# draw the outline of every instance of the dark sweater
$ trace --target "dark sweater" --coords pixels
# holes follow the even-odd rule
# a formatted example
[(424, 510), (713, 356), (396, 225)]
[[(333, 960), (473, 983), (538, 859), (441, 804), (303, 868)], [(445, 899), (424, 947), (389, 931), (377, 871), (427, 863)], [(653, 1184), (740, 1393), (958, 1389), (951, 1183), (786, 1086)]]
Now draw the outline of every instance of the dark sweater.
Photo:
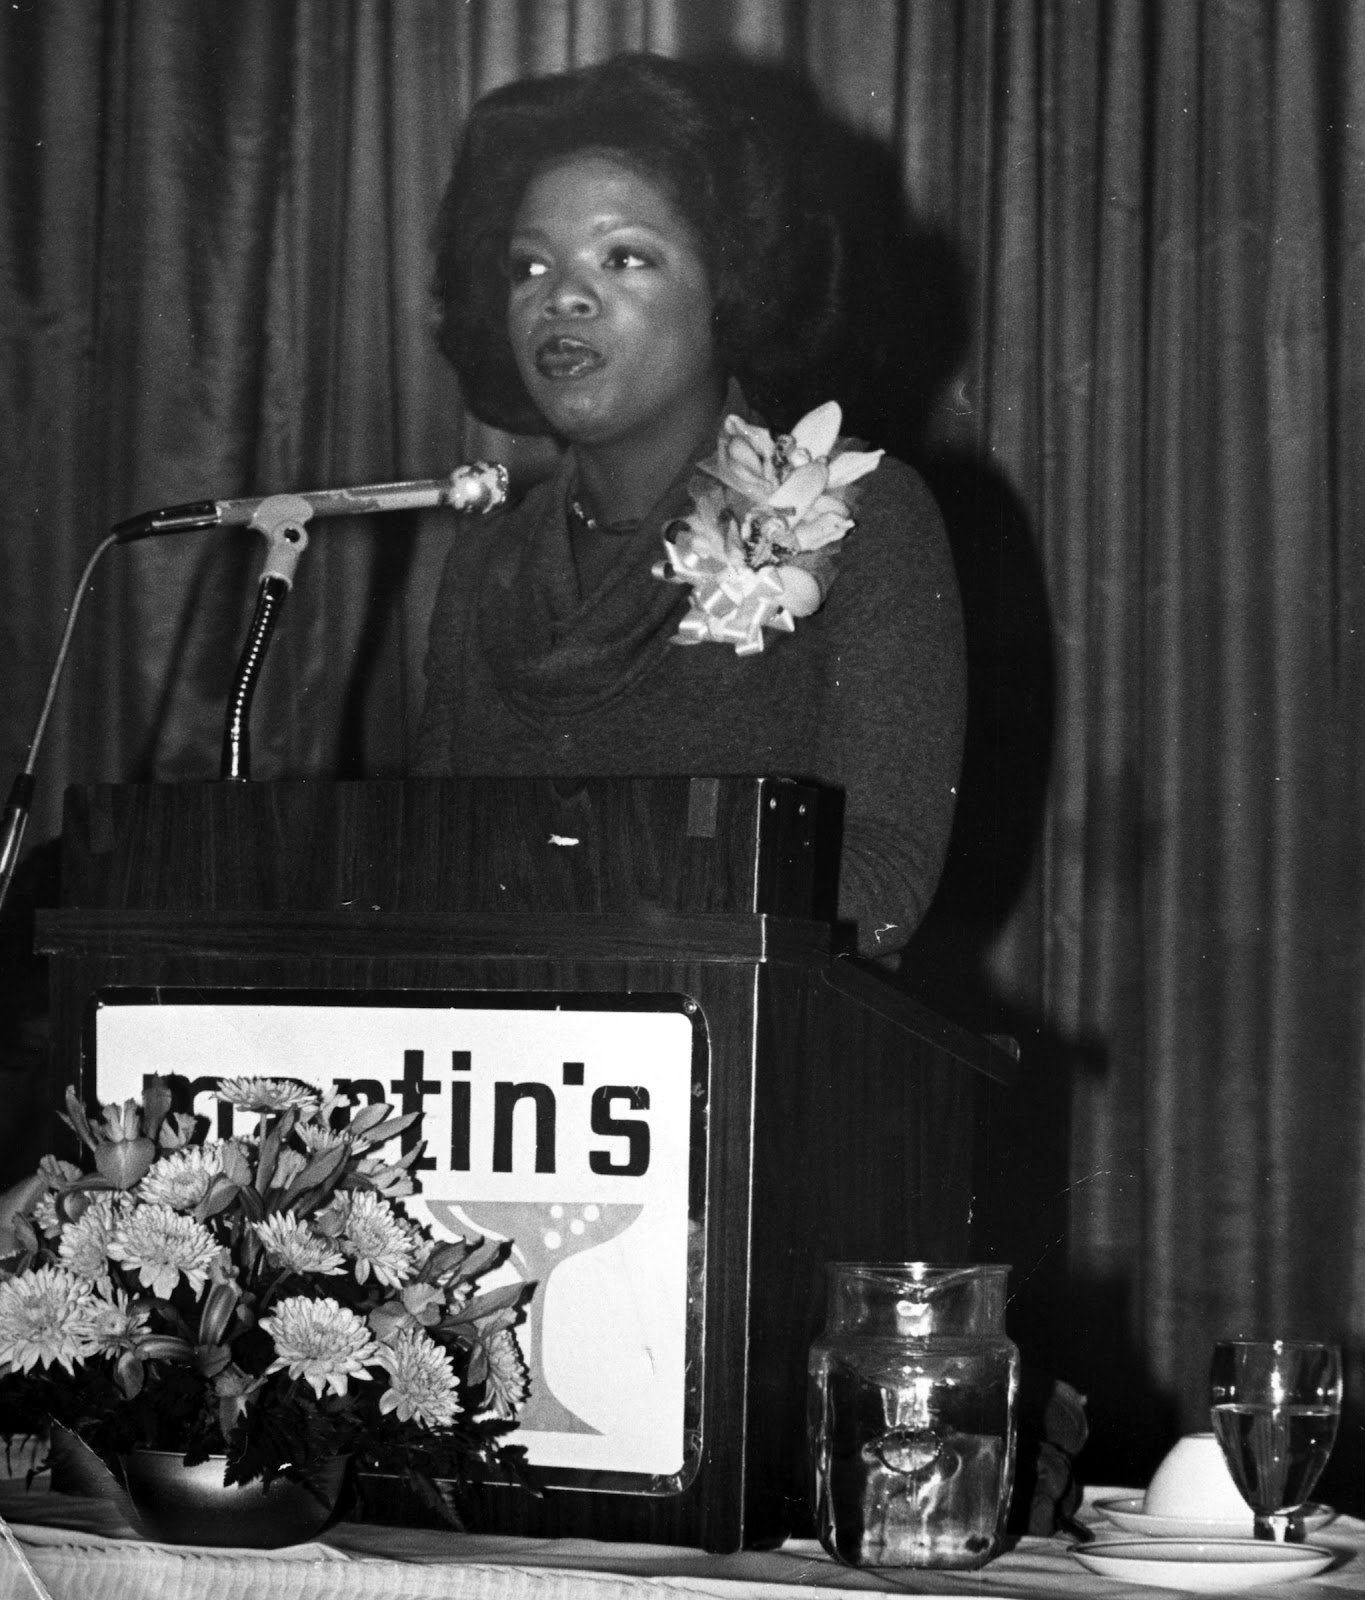
[(824, 605), (789, 635), (765, 631), (763, 653), (744, 657), (715, 642), (686, 647), (670, 643), (689, 592), (651, 576), (666, 522), (688, 507), (686, 473), (633, 534), (597, 536), (618, 548), (579, 553), (583, 569), (606, 574), (582, 597), (565, 508), (572, 461), (562, 469), (513, 508), (455, 538), (434, 607), (427, 663), (427, 698), (419, 733), (419, 772), (475, 776), (771, 775), (813, 780), (845, 791), (839, 894), (839, 918), (857, 923), (859, 953), (878, 956), (902, 947), (927, 908), (942, 866), (955, 801), (965, 713), (965, 674), (960, 607), (951, 558), (937, 509), (918, 475), (889, 458), (858, 485), (853, 526), (837, 549), (836, 575)]

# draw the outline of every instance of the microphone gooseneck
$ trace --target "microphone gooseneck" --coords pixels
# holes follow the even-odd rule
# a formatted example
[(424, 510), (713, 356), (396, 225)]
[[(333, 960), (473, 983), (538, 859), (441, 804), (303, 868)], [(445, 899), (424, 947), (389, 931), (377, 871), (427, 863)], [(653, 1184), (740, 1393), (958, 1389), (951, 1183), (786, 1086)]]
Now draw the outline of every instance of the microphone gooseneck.
[(250, 714), (256, 686), (264, 661), (265, 653), (289, 588), (289, 581), (277, 575), (267, 575), (259, 585), (256, 608), (246, 641), (241, 652), (229, 697), (219, 777), (226, 781), (247, 781), (250, 776)]

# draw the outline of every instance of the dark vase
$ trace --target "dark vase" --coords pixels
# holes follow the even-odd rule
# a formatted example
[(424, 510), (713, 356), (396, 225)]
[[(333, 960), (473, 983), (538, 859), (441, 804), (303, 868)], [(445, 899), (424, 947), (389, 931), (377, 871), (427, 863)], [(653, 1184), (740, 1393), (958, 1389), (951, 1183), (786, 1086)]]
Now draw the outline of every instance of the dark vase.
[(275, 1548), (305, 1542), (318, 1534), (334, 1514), (348, 1460), (340, 1456), (323, 1463), (306, 1484), (278, 1476), (267, 1489), (259, 1480), (244, 1486), (224, 1484), (226, 1458), (218, 1454), (190, 1468), (176, 1451), (135, 1450), (120, 1458), (127, 1492), (146, 1536), (158, 1542), (244, 1548)]

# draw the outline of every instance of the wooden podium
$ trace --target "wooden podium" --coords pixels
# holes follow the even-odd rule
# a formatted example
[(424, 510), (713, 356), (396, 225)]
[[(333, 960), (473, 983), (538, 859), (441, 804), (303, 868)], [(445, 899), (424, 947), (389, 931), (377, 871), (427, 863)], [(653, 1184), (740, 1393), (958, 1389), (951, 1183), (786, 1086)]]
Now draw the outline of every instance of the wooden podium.
[[(57, 1082), (92, 1082), (100, 1019), (216, 1000), (302, 1004), (435, 1006), (442, 1026), (523, 1008), (537, 1026), (573, 1013), (646, 1015), (691, 1040), (684, 1113), (656, 1129), (686, 1149), (687, 1282), (678, 1470), (547, 1469), (545, 1494), (489, 1487), (481, 1501), (488, 1530), (698, 1545), (717, 1552), (776, 1540), (807, 1527), (803, 1463), (806, 1350), (823, 1317), (822, 1263), (833, 1258), (970, 1260), (975, 1167), (991, 1100), (1014, 1070), (1006, 1053), (940, 1019), (831, 950), (831, 926), (815, 918), (822, 889), (819, 790), (775, 778), (590, 780), (429, 780), (90, 787), (69, 792), (64, 826), (62, 909), (39, 915), (38, 948), (50, 955)], [(594, 1094), (595, 1171), (628, 1172), (620, 1097), (643, 1092), (615, 1083)], [(449, 1052), (453, 1077), (426, 1081), (420, 1051), (416, 1069), (390, 1081), (412, 1107), (455, 1101), (470, 1053)], [(541, 1102), (561, 1102), (560, 1136), (584, 1081), (584, 1062), (568, 1060)], [(646, 1086), (653, 1065), (642, 1057), (629, 1070)], [(453, 1110), (440, 1137), (460, 1150)], [(146, 1070), (181, 1071), (175, 1052)]]

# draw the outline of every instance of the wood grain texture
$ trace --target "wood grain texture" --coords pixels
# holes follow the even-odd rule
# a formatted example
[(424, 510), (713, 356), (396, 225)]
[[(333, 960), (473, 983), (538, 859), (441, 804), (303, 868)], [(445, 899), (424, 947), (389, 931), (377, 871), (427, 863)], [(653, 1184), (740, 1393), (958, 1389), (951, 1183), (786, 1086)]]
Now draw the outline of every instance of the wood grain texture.
[(806, 1356), (811, 1341), (824, 1323), (824, 1264), (849, 1259), (963, 1261), (971, 1259), (971, 1212), (975, 1187), (972, 1131), (978, 1093), (988, 1081), (891, 1013), (893, 1008), (870, 1004), (802, 965), (771, 964), (761, 970), (754, 1101), (753, 1212), (750, 1260), (748, 1431), (752, 1455), (766, 1464), (764, 1473), (745, 1489), (755, 1502), (750, 1518), (777, 1518), (792, 1532), (810, 1535), (805, 1443)]
[(678, 949), (709, 960), (747, 962), (828, 954), (829, 932), (823, 924), (737, 913), (671, 913), (650, 909), (641, 913), (371, 913), (250, 912), (62, 910), (36, 914), (36, 949), (49, 955), (120, 954), (132, 948), (169, 957), (197, 953), (223, 958), (241, 955), (278, 959), (318, 955), (365, 958), (374, 955), (413, 960), (448, 957), (669, 960)]
[(809, 918), (812, 910), (819, 790), (778, 779), (437, 779), (93, 786), (68, 791), (63, 836), (63, 904), (67, 906), (188, 910), (549, 911), (671, 910), (764, 912)]

